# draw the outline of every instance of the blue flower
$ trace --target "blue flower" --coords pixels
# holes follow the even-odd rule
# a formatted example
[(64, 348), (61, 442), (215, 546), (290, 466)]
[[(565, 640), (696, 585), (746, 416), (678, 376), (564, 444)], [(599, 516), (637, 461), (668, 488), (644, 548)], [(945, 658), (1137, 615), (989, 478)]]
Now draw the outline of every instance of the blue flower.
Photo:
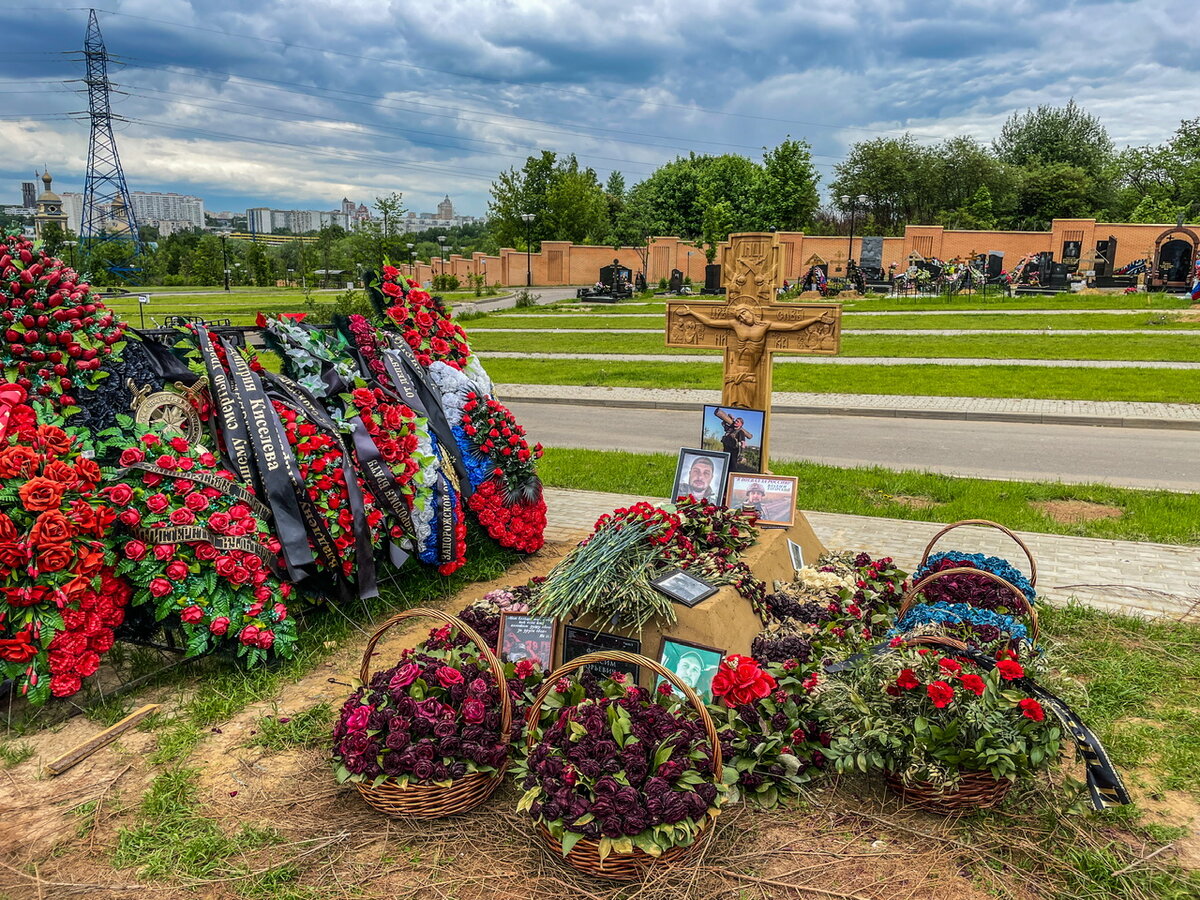
[(469, 479), (473, 487), (477, 487), (489, 477), (494, 467), (491, 461), (479, 453), (475, 444), (466, 434), (462, 426), (453, 426), (451, 431), (461, 452), (461, 457), (467, 471)]
[(940, 601), (935, 603), (919, 604), (912, 607), (887, 634), (889, 638), (912, 630), (920, 625), (945, 624), (963, 624), (995, 627), (1012, 638), (1018, 640), (1026, 640), (1028, 633), (1024, 625), (1011, 616), (964, 604), (953, 604)]

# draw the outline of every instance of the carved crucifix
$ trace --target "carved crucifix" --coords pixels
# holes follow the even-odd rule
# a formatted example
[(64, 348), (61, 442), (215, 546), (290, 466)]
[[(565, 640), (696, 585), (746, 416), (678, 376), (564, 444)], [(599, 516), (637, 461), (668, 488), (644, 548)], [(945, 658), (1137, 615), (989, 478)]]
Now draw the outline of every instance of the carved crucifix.
[(766, 471), (770, 427), (772, 355), (777, 352), (816, 355), (836, 355), (840, 349), (841, 303), (778, 303), (773, 301), (782, 280), (780, 269), (780, 246), (774, 233), (732, 234), (723, 254), (722, 274), (726, 292), (725, 303), (668, 301), (666, 315), (666, 346), (724, 350), (723, 406), (765, 410), (762, 449), (763, 467)]

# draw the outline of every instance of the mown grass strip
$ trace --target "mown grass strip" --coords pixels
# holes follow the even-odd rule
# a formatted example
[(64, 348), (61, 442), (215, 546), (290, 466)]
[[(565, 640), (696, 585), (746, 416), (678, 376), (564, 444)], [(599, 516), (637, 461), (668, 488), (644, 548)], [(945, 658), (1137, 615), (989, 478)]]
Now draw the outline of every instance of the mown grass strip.
[[(1013, 398), (1178, 403), (1200, 403), (1200, 373), (1184, 370), (1050, 368), (1026, 366), (863, 365), (852, 366), (778, 365), (774, 367), (773, 384), (775, 392)], [(484, 353), (484, 363), (495, 382), (505, 383), (720, 390), (722, 365), (718, 356), (712, 363), (561, 360), (488, 359)]]
[[(985, 518), (1018, 530), (1089, 537), (1192, 545), (1200, 543), (1200, 495), (1129, 489), (1108, 486), (979, 479), (918, 472), (900, 472), (880, 467), (839, 467), (807, 462), (772, 462), (773, 472), (800, 477), (800, 506), (807, 510), (932, 522), (953, 522), (970, 518)], [(636, 454), (627, 452), (547, 448), (539, 469), (543, 482), (554, 487), (668, 497), (677, 459), (669, 454)], [(1077, 500), (1119, 508), (1122, 517), (1075, 524), (1062, 524), (1030, 505), (1038, 501)], [(912, 497), (929, 502), (928, 508), (913, 508)]]

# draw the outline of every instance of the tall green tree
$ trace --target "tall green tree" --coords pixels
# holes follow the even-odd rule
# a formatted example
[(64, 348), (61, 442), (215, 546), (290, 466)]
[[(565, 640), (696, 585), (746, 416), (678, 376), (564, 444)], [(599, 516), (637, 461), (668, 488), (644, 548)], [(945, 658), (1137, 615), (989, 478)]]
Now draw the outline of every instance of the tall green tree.
[(999, 159), (1012, 165), (1027, 168), (1063, 165), (1077, 168), (1093, 179), (1099, 177), (1113, 153), (1113, 144), (1101, 121), (1071, 99), (1065, 107), (1045, 105), (1014, 114), (1006, 121), (993, 145)]
[[(857, 143), (851, 147), (845, 160), (835, 166), (836, 176), (829, 186), (835, 206), (843, 212), (849, 212), (852, 205), (860, 214), (865, 213), (878, 229), (886, 233), (898, 233), (906, 223), (931, 222), (938, 207), (935, 197), (934, 154), (929, 148), (919, 145), (910, 134), (899, 138), (884, 137)], [(858, 196), (866, 196), (866, 203), (861, 205), (857, 201)], [(849, 204), (839, 200), (843, 195), (851, 198)]]
[(790, 135), (774, 148), (764, 151), (762, 169), (755, 191), (755, 213), (760, 227), (774, 227), (786, 231), (799, 231), (809, 225), (819, 205), (819, 198), (817, 189), (818, 177), (812, 163), (811, 148), (806, 142), (791, 139)]

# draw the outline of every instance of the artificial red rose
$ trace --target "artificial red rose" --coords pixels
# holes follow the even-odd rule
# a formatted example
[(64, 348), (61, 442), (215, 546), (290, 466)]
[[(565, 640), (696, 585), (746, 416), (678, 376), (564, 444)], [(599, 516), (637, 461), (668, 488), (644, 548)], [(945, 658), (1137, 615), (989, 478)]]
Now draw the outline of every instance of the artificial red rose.
[(55, 508), (41, 513), (36, 520), (30, 533), (30, 541), (36, 548), (65, 543), (73, 536), (73, 531), (70, 521)]
[(132, 561), (139, 561), (145, 557), (148, 551), (148, 547), (144, 542), (136, 540), (131, 540), (124, 545), (124, 553), (126, 558)]
[(231, 516), (225, 512), (219, 511), (212, 514), (209, 518), (209, 526), (215, 531), (219, 533), (224, 533), (231, 523)]
[(101, 480), (103, 474), (99, 466), (94, 460), (86, 458), (79, 458), (75, 464), (76, 475), (79, 483), (83, 486), (91, 488)]
[(194, 553), (198, 560), (205, 561), (211, 561), (216, 559), (220, 554), (214, 545), (208, 542), (198, 542), (193, 545)]
[(146, 507), (153, 513), (162, 513), (170, 504), (169, 499), (163, 493), (157, 493), (146, 498), (145, 503)]
[(221, 556), (216, 559), (215, 563), (215, 567), (217, 574), (224, 578), (230, 577), (238, 567), (236, 560), (229, 556)]
[(51, 454), (60, 457), (68, 454), (74, 440), (64, 431), (56, 426), (50, 425), (43, 425), (37, 427), (37, 438), (41, 445)]
[(145, 457), (145, 453), (140, 448), (134, 447), (124, 449), (119, 458), (118, 463), (123, 467), (129, 467), (135, 463), (144, 461)]
[(200, 622), (204, 617), (204, 611), (200, 606), (194, 605), (189, 605), (180, 612), (180, 618), (182, 622), (190, 624)]
[(118, 516), (118, 520), (127, 526), (133, 527), (141, 523), (141, 513), (135, 508), (131, 507), (126, 509)]
[(52, 675), (50, 683), (51, 694), (56, 697), (63, 697), (70, 696), (78, 692), (82, 686), (81, 680), (77, 675), (62, 673)]
[(184, 438), (176, 436), (169, 441), (170, 446), (178, 453), (186, 453), (189, 449), (189, 444)]
[(750, 703), (768, 696), (778, 685), (774, 678), (762, 668), (756, 660), (750, 657), (733, 654), (724, 658), (720, 664), (712, 682), (712, 690), (714, 697), (718, 697), (730, 708)]
[(165, 574), (168, 579), (178, 582), (189, 576), (189, 568), (187, 564), (181, 560), (177, 559), (168, 564), (165, 570)]
[(23, 483), (18, 492), (21, 500), (27, 510), (37, 512), (59, 508), (64, 489), (62, 484), (40, 476), (36, 476)]
[(462, 684), (464, 680), (464, 676), (458, 669), (447, 666), (441, 666), (436, 673), (436, 677), (439, 683), (444, 687), (448, 688), (454, 685)]
[(286, 620), (288, 613), (287, 607), (281, 603), (276, 603), (273, 608), (277, 621), (281, 622)]
[(986, 684), (980, 676), (974, 673), (968, 673), (961, 676), (960, 682), (960, 686), (964, 689), (978, 696), (982, 696), (986, 688)]
[(153, 555), (158, 561), (165, 562), (170, 560), (175, 554), (176, 548), (174, 544), (156, 544), (153, 549)]
[(1030, 719), (1035, 722), (1042, 722), (1045, 718), (1044, 710), (1038, 701), (1032, 698), (1026, 698), (1019, 701), (1018, 706), (1021, 710), (1023, 716)]
[(74, 559), (74, 555), (67, 544), (58, 544), (48, 546), (40, 550), (37, 556), (37, 568), (43, 572), (55, 572), (67, 568)]
[(185, 508), (180, 508), (172, 511), (168, 518), (172, 524), (180, 526), (190, 525), (195, 522), (195, 514), (191, 509)]
[(118, 506), (125, 506), (129, 504), (133, 497), (132, 489), (127, 485), (122, 483), (106, 488), (102, 492), (110, 502)]
[(931, 683), (927, 686), (927, 693), (936, 708), (944, 708), (953, 700), (954, 694), (953, 688), (945, 681), (938, 680)]
[(156, 577), (149, 583), (149, 591), (154, 597), (159, 598), (166, 596), (172, 593), (173, 589), (171, 582), (164, 578), (160, 577)]
[(231, 620), (227, 617), (217, 617), (209, 624), (209, 629), (211, 633), (217, 636), (222, 636), (227, 633)]
[(260, 630), (256, 625), (246, 625), (241, 631), (239, 635), (239, 639), (244, 646), (256, 646)]
[(388, 688), (392, 691), (397, 691), (410, 685), (420, 674), (420, 667), (414, 663), (409, 662), (399, 666), (389, 682)]
[(920, 682), (911, 668), (903, 668), (896, 680), (896, 685), (905, 690), (911, 690), (919, 686)]
[(515, 674), (518, 679), (523, 680), (527, 679), (533, 673), (535, 666), (532, 660), (526, 659), (521, 659), (515, 665)]
[(176, 460), (174, 456), (168, 454), (163, 454), (156, 458), (155, 463), (159, 468), (170, 471), (176, 468)]
[(35, 472), (40, 464), (41, 458), (33, 448), (23, 445), (16, 445), (9, 448), (0, 453), (0, 478), (6, 479), (13, 478), (28, 478)]
[(267, 650), (273, 646), (275, 636), (273, 631), (269, 629), (261, 629), (257, 638), (257, 645), (260, 649)]
[(998, 662), (996, 667), (1000, 672), (1002, 679), (1011, 681), (1023, 677), (1025, 673), (1023, 668), (1020, 664), (1013, 660), (1004, 659)]
[(362, 410), (369, 410), (376, 405), (376, 398), (374, 394), (370, 389), (364, 388), (356, 388), (351, 393), (353, 402), (355, 406)]
[(98, 653), (91, 649), (82, 652), (77, 659), (74, 667), (76, 674), (82, 677), (88, 677), (94, 674), (99, 668), (100, 658)]
[(9, 639), (0, 639), (0, 660), (20, 664), (25, 663), (36, 657), (39, 651), (39, 646), (33, 642), (31, 626), (27, 626)]

